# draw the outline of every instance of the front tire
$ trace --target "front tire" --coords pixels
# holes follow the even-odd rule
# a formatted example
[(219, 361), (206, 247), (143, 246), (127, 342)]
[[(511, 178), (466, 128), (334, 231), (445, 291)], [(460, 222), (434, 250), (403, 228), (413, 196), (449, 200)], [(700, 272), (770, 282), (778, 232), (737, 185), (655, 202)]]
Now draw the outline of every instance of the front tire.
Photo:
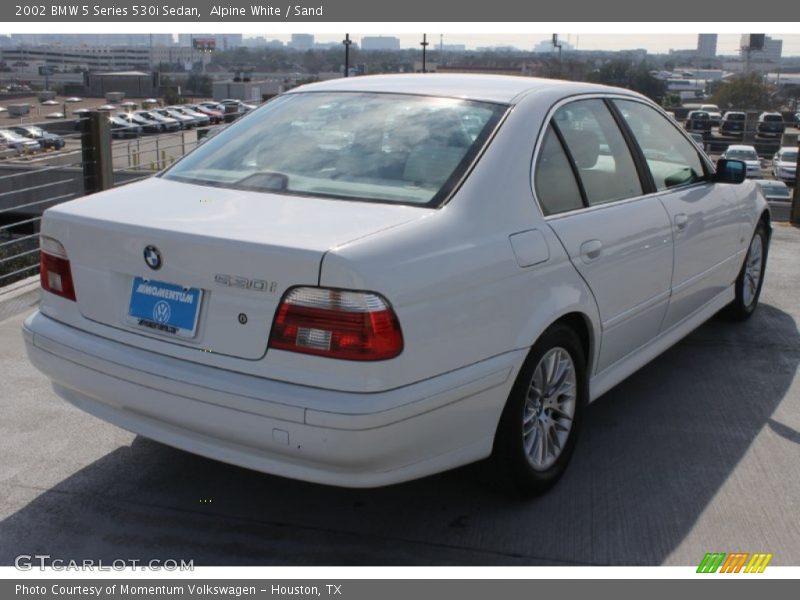
[(768, 249), (769, 239), (766, 226), (762, 220), (758, 225), (751, 240), (744, 262), (735, 283), (735, 299), (726, 309), (727, 314), (732, 320), (742, 321), (748, 319), (754, 312), (758, 304), (763, 283)]
[(498, 469), (522, 494), (530, 496), (540, 494), (554, 485), (565, 471), (574, 449), (583, 414), (588, 398), (588, 390), (584, 350), (576, 333), (565, 325), (557, 324), (546, 331), (532, 348), (522, 367), (510, 394), (497, 430), (492, 458)]

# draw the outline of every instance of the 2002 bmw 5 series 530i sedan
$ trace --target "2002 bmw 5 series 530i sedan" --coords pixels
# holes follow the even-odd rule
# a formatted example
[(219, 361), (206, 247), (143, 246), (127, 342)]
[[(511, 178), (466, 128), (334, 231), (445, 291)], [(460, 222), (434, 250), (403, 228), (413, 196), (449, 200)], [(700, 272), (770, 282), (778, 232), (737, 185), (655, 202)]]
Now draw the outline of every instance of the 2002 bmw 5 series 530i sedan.
[(255, 110), (154, 178), (50, 208), (44, 215), (41, 234), (42, 306), (23, 325), (29, 356), (63, 398), (95, 416), (142, 435), (188, 451), (268, 473), (340, 486), (380, 486), (423, 476), (491, 456), (524, 492), (542, 492), (560, 476), (570, 459), (586, 405), (724, 308), (735, 318), (748, 318), (758, 302), (771, 230), (768, 206), (737, 160), (715, 165), (657, 106), (631, 91), (592, 85), (514, 77), (405, 75), (346, 79), (300, 87)]

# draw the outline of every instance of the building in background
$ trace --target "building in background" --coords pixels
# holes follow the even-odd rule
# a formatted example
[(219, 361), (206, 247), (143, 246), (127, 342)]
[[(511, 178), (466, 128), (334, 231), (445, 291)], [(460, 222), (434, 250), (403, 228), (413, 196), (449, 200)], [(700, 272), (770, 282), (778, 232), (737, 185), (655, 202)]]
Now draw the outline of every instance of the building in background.
[(302, 34), (291, 34), (291, 39), (287, 46), (290, 48), (303, 51), (313, 49), (315, 40), (314, 35), (301, 33)]
[(12, 34), (9, 42), (13, 45), (39, 46), (44, 45), (60, 45), (73, 47), (86, 46), (169, 46), (174, 44), (173, 34), (93, 34), (86, 33), (82, 34)]
[[(782, 55), (782, 51), (783, 41), (779, 39), (774, 39), (769, 36), (764, 36), (762, 49), (749, 49), (743, 46), (740, 50), (740, 58), (745, 61), (748, 61), (752, 64), (775, 63), (779, 63)], [(751, 39), (755, 37), (754, 35), (749, 35)]]
[(392, 36), (365, 36), (361, 38), (361, 50), (400, 50), (400, 39)]
[(182, 47), (192, 47), (194, 38), (203, 39), (214, 39), (217, 50), (223, 51), (240, 47), (244, 45), (242, 34), (223, 34), (201, 33), (195, 33), (191, 34), (178, 34), (178, 45)]
[(697, 56), (700, 58), (715, 58), (717, 53), (717, 42), (718, 38), (717, 34), (710, 34), (707, 33), (698, 35), (697, 52)]

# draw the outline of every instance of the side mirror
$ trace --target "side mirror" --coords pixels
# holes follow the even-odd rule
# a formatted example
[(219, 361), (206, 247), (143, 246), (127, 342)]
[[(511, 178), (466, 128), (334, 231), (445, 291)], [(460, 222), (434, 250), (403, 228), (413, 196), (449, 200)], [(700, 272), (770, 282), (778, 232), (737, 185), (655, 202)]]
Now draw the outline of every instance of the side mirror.
[(717, 163), (715, 178), (715, 182), (737, 184), (742, 183), (746, 177), (746, 165), (743, 161), (724, 159), (719, 159)]

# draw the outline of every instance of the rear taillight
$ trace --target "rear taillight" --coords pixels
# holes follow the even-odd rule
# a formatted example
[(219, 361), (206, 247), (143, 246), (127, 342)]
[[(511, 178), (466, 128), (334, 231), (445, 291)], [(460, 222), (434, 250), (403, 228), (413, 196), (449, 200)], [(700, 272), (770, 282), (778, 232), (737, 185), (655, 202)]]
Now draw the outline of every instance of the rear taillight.
[(296, 287), (286, 293), (278, 309), (272, 329), (269, 346), (278, 349), (348, 360), (370, 361), (390, 359), (400, 354), (403, 348), (402, 333), (396, 315), (387, 301), (381, 296), (375, 293), (311, 287)]
[(47, 236), (40, 236), (40, 276), (41, 286), (45, 290), (73, 301), (76, 299), (71, 272), (70, 263), (63, 245), (56, 240)]

